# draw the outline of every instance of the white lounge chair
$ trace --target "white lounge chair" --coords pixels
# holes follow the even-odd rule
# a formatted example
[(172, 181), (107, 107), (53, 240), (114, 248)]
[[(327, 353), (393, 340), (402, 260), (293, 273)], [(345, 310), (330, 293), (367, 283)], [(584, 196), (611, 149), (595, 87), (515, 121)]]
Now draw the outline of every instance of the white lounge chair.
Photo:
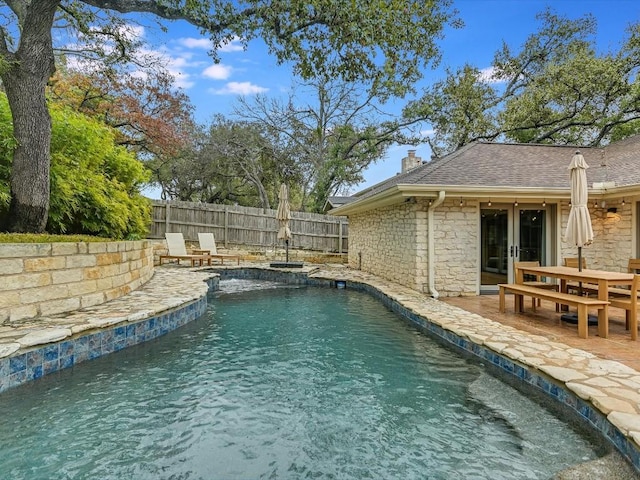
[(220, 259), (221, 263), (224, 264), (224, 259), (236, 259), (238, 264), (240, 263), (240, 255), (218, 253), (215, 241), (214, 235), (211, 233), (198, 233), (199, 245), (200, 247), (198, 252), (206, 253), (205, 252), (213, 258)]
[(168, 251), (168, 255), (160, 255), (160, 265), (162, 265), (164, 260), (176, 259), (179, 265), (180, 260), (191, 260), (191, 266), (193, 266), (197, 263), (201, 266), (205, 260), (209, 266), (211, 264), (211, 256), (203, 253), (197, 254), (189, 254), (186, 249), (185, 242), (182, 233), (165, 233), (165, 235)]

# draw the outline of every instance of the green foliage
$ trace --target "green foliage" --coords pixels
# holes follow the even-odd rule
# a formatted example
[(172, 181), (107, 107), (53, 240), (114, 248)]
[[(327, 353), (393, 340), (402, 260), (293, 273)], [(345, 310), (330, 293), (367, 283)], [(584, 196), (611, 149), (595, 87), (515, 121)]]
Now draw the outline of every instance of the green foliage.
[(418, 101), (411, 102), (403, 112), (408, 120), (429, 122), (434, 132), (428, 140), (435, 155), (441, 156), (474, 141), (483, 140), (501, 140), (531, 143), (566, 144), (600, 146), (639, 132), (640, 114), (640, 23), (630, 26), (619, 52), (598, 53), (595, 42), (596, 21), (590, 14), (572, 21), (557, 15), (548, 9), (538, 15), (541, 25), (539, 31), (530, 35), (520, 50), (514, 51), (506, 44), (496, 52), (490, 72), (483, 75), (476, 67), (468, 66), (455, 72), (448, 72), (446, 79), (433, 85)]
[(221, 115), (215, 115), (207, 131), (193, 132), (194, 142), (189, 149), (185, 148), (181, 153), (170, 158), (153, 159), (145, 164), (152, 170), (154, 181), (161, 185), (164, 196), (180, 200), (270, 208), (277, 202), (277, 194), (281, 183), (286, 182), (291, 185), (296, 181), (290, 172), (293, 168), (291, 159), (282, 154), (271, 140), (263, 126), (256, 123), (230, 120)]
[(4, 102), (0, 102), (0, 213), (7, 211), (9, 207), (10, 199), (10, 184), (8, 180), (10, 177), (10, 170), (12, 155), (17, 143), (13, 135), (13, 130), (11, 114), (5, 100)]
[[(52, 121), (51, 164), (51, 203), (46, 231), (56, 234), (87, 234), (116, 239), (138, 238), (146, 234), (150, 220), (150, 204), (139, 192), (139, 187), (150, 177), (142, 164), (123, 148), (115, 145), (115, 135), (113, 130), (97, 121), (64, 107), (52, 105), (50, 109)], [(9, 192), (9, 175), (14, 142), (6, 97), (0, 96), (0, 192)], [(6, 209), (7, 203), (1, 206)]]
[[(44, 86), (54, 72), (54, 48), (63, 47), (65, 56), (76, 55), (76, 60), (93, 68), (99, 64), (116, 76), (119, 65), (129, 62), (148, 66), (154, 63), (153, 55), (147, 55), (132, 23), (136, 13), (143, 13), (144, 18), (156, 17), (161, 20), (186, 20), (211, 37), (213, 44), (212, 56), (218, 61), (217, 51), (237, 37), (247, 46), (252, 39), (261, 38), (279, 63), (290, 63), (295, 74), (305, 79), (355, 81), (362, 82), (372, 96), (384, 100), (405, 95), (421, 75), (421, 67), (437, 63), (440, 55), (437, 43), (447, 25), (459, 26), (452, 0), (341, 1), (337, 0), (243, 0), (164, 0), (137, 2), (126, 0), (80, 0), (53, 2), (5, 1), (1, 23), (0, 73), (15, 118), (36, 128), (15, 130), (18, 143), (32, 147), (30, 152), (14, 148), (12, 178), (13, 196), (23, 200), (11, 203), (11, 218), (6, 221), (0, 216), (0, 225), (10, 230), (36, 232), (42, 231), (49, 207), (46, 187), (49, 182), (49, 120), (45, 114), (45, 97)], [(80, 192), (72, 192), (69, 174), (59, 167), (52, 170), (57, 176), (50, 181), (60, 195), (55, 197), (57, 210), (49, 218), (49, 228), (99, 230), (105, 228), (119, 235), (128, 235), (129, 226), (140, 224), (133, 218), (116, 218), (119, 189), (100, 186), (90, 178), (80, 178)], [(84, 168), (80, 161), (65, 156), (54, 161), (68, 160), (73, 168)], [(94, 208), (112, 202), (108, 208), (95, 208), (90, 213), (81, 203), (95, 201)], [(142, 214), (130, 205), (128, 214), (138, 217)], [(264, 189), (259, 194), (263, 205), (268, 192)], [(252, 181), (257, 186), (263, 179), (254, 177)], [(79, 176), (94, 177), (88, 171)]]
[(194, 24), (202, 26), (203, 32), (210, 35), (216, 50), (234, 37), (241, 38), (246, 44), (254, 38), (261, 37), (279, 63), (291, 63), (295, 74), (306, 80), (315, 79), (320, 80), (339, 79), (346, 82), (362, 81), (368, 84), (372, 93), (379, 96), (402, 96), (412, 90), (413, 83), (422, 76), (421, 70), (424, 66), (439, 62), (440, 54), (437, 42), (443, 35), (443, 29), (448, 24), (457, 27), (462, 26), (450, 0), (393, 0), (389, 1), (299, 0), (277, 0), (266, 2), (256, 0), (240, 1), (189, 1), (183, 9), (184, 16)]
[(85, 242), (90, 243), (112, 241), (112, 239), (85, 235), (63, 235), (41, 234), (0, 233), (0, 244), (13, 243), (52, 243), (75, 242)]

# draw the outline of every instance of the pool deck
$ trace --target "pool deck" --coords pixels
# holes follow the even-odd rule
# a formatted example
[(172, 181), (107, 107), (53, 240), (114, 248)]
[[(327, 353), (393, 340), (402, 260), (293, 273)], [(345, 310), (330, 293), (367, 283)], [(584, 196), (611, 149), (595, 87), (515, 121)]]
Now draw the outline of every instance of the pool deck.
[[(498, 312), (498, 296), (459, 297), (436, 300), (418, 292), (369, 274), (342, 266), (306, 265), (301, 269), (291, 269), (297, 273), (306, 273), (311, 278), (357, 282), (369, 285), (414, 313), (445, 329), (557, 380), (582, 399), (590, 401), (614, 425), (636, 445), (640, 445), (640, 342), (631, 341), (628, 333), (624, 329), (624, 312), (611, 309), (611, 333), (608, 339), (597, 337), (597, 327), (589, 327), (589, 339), (580, 339), (577, 335), (577, 327), (560, 322), (552, 304), (543, 304), (536, 313), (513, 314), (512, 302), (508, 300), (506, 314)], [(176, 267), (170, 266), (156, 267), (154, 277), (140, 289), (122, 298), (75, 312), (40, 318), (0, 327), (0, 358), (7, 357), (87, 332), (149, 317), (201, 298), (208, 290), (205, 281), (213, 275), (207, 268)], [(221, 267), (226, 269), (245, 268), (270, 269), (269, 264), (243, 263), (239, 266), (233, 265)]]

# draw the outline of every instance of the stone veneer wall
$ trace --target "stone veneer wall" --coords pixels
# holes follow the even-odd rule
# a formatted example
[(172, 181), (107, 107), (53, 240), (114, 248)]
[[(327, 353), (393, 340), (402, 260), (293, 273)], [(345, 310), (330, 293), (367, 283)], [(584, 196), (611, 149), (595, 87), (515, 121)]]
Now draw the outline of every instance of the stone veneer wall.
[(435, 268), (435, 288), (441, 296), (477, 295), (478, 291), (478, 285), (480, 233), (478, 203), (465, 200), (460, 207), (460, 199), (447, 199), (434, 211)]
[[(428, 293), (428, 230), (427, 219), (428, 203), (423, 199), (415, 203), (406, 203), (385, 207), (349, 217), (350, 228), (349, 239), (349, 267), (358, 269), (359, 265), (359, 253), (362, 253), (362, 270), (424, 293)], [(435, 268), (435, 288), (441, 296), (477, 295), (478, 276), (479, 222), (478, 206), (476, 202), (464, 202), (462, 208), (456, 199), (447, 199), (434, 210)]]
[[(626, 272), (629, 259), (633, 257), (632, 212), (634, 202), (629, 202), (622, 206), (620, 202), (610, 206), (616, 207), (617, 213), (607, 217), (607, 207), (603, 208), (599, 207), (594, 209), (591, 201), (589, 207), (594, 235), (594, 239), (591, 245), (583, 247), (582, 254), (586, 261), (588, 267), (601, 270), (618, 271)], [(563, 257), (577, 257), (577, 247), (561, 242), (560, 264)], [(566, 229), (570, 208), (568, 202), (562, 202), (561, 206), (562, 224), (560, 236), (563, 236)]]
[[(428, 205), (421, 199), (416, 203), (405, 203), (380, 208), (349, 217), (350, 226), (349, 241), (349, 266), (356, 269), (360, 267), (358, 253), (362, 254), (362, 270), (424, 293), (428, 293), (427, 214)], [(447, 199), (434, 210), (435, 288), (441, 296), (474, 295), (478, 294), (479, 280), (480, 217), (478, 201), (464, 200), (461, 207), (459, 199)], [(607, 217), (606, 208), (590, 206), (594, 238), (593, 243), (582, 250), (589, 268), (613, 271), (626, 271), (628, 260), (633, 256), (632, 213), (634, 202), (629, 201), (624, 206), (616, 202), (617, 213)], [(558, 206), (561, 230), (558, 234), (561, 239), (564, 234), (569, 213), (569, 201), (563, 201)], [(564, 257), (577, 257), (577, 248), (560, 240), (559, 265)]]
[(12, 244), (0, 244), (0, 325), (39, 316), (56, 314), (102, 303), (123, 296), (147, 282), (153, 274), (153, 250), (148, 241), (119, 241), (121, 242)]
[(356, 269), (360, 268), (365, 271), (410, 288), (422, 291), (427, 278), (426, 253), (427, 246), (426, 225), (426, 212), (423, 204), (410, 202), (381, 208), (349, 217), (349, 253), (348, 262), (350, 267)]

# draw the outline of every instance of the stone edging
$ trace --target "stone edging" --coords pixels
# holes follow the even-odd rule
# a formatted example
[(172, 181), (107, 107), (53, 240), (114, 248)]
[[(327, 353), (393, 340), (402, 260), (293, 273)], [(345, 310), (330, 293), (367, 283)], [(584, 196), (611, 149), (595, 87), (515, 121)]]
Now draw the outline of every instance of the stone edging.
[(99, 306), (90, 307), (67, 315), (38, 319), (15, 330), (15, 341), (0, 345), (0, 380), (0, 392), (46, 375), (75, 365), (84, 361), (100, 357), (163, 335), (199, 317), (205, 312), (207, 304), (206, 294), (211, 289), (217, 289), (218, 278), (214, 275), (177, 269), (173, 272), (160, 270), (142, 289), (132, 293), (126, 298), (120, 298)]

